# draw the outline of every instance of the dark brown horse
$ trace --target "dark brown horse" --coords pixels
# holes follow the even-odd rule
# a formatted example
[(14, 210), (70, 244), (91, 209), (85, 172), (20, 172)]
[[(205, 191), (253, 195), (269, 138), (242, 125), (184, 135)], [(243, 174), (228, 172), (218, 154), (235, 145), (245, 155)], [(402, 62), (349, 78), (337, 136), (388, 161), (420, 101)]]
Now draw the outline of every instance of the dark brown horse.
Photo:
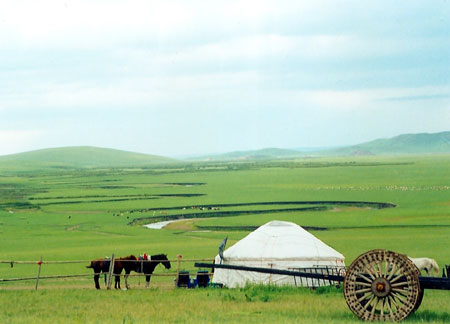
[[(137, 267), (138, 258), (133, 255), (128, 256), (120, 258), (114, 260), (114, 268), (113, 272), (115, 279), (115, 288), (120, 290), (120, 275), (123, 269), (125, 269), (126, 274), (129, 275), (129, 273)], [(86, 268), (92, 268), (94, 271), (94, 280), (96, 289), (100, 289), (99, 278), (101, 273), (108, 273), (110, 268), (111, 260), (105, 259), (97, 259), (90, 262), (92, 263)], [(105, 283), (106, 281), (106, 274), (105, 276)]]
[[(145, 256), (138, 260), (136, 268), (131, 270), (136, 272), (145, 274), (146, 278), (146, 287), (149, 288), (150, 281), (151, 275), (158, 264), (161, 263), (166, 269), (170, 269), (171, 267), (170, 261), (168, 259), (166, 254), (160, 254), (156, 255), (153, 255), (149, 258)], [(125, 276), (126, 287), (128, 288), (128, 278), (129, 272)]]

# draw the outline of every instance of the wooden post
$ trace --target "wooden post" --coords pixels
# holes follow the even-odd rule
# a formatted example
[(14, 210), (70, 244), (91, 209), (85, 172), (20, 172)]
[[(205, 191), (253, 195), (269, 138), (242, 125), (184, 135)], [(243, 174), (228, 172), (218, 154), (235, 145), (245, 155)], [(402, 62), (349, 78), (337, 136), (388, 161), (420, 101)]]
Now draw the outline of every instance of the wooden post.
[(149, 259), (145, 260), (144, 261), (144, 257), (143, 255), (143, 260), (141, 260), (140, 266), (141, 264), (140, 273), (138, 277), (138, 283), (139, 287), (140, 285), (141, 274), (144, 275), (144, 266), (143, 268), (144, 262), (145, 262)]
[(107, 288), (108, 290), (111, 289), (112, 279), (114, 268), (114, 262), (115, 262), (114, 258), (114, 254), (112, 254), (111, 261), (108, 274), (107, 284)]
[(38, 286), (40, 277), (42, 262), (42, 255), (40, 258), (40, 261), (38, 262), (37, 263), (39, 267), (38, 270), (37, 278), (36, 283), (35, 290), (38, 290)]
[(179, 274), (180, 270), (181, 262), (182, 255), (180, 254), (178, 254), (177, 257), (177, 272), (175, 286), (178, 287)]

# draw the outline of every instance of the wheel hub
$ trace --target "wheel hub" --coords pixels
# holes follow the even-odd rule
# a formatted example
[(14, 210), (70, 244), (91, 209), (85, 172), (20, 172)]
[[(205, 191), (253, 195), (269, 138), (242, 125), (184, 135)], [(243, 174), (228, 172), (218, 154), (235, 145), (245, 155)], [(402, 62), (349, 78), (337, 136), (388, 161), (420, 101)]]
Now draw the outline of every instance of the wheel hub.
[(381, 298), (385, 297), (389, 295), (391, 291), (391, 285), (389, 281), (384, 278), (380, 277), (375, 279), (372, 283), (372, 287), (371, 288), (373, 293), (377, 296)]

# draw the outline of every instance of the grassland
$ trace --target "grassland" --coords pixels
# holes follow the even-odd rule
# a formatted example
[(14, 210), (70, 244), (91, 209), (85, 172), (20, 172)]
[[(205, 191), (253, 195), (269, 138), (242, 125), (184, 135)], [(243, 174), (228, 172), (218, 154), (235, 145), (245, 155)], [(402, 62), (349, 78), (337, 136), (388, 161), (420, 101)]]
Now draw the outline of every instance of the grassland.
[(0, 156), (0, 167), (3, 171), (12, 170), (22, 171), (27, 170), (32, 171), (38, 169), (44, 170), (50, 168), (65, 170), (74, 168), (117, 167), (133, 167), (173, 163), (175, 160), (159, 156), (131, 152), (105, 148), (82, 146), (80, 147), (68, 147), (44, 149), (10, 155)]
[[(291, 221), (306, 227), (322, 229), (310, 232), (345, 255), (347, 264), (360, 254), (373, 248), (384, 248), (414, 256), (431, 256), (441, 265), (450, 263), (450, 155), (431, 156), (337, 158), (290, 161), (235, 163), (196, 163), (134, 168), (45, 168), (21, 170), (10, 165), (0, 166), (0, 260), (16, 261), (59, 260), (88, 260), (113, 254), (118, 255), (167, 253), (172, 261), (180, 253), (184, 259), (213, 259), (221, 240), (228, 235), (230, 245), (248, 234), (249, 229), (275, 219)], [(0, 282), (0, 314), (6, 323), (147, 323), (149, 316), (160, 322), (200, 323), (221, 322), (261, 322), (345, 323), (358, 321), (347, 308), (340, 292), (313, 292), (302, 289), (249, 288), (240, 290), (173, 290), (173, 277), (152, 277), (152, 290), (142, 290), (142, 279), (131, 278), (133, 289), (128, 291), (94, 291), (90, 277), (59, 280), (41, 280), (39, 291), (33, 292), (35, 281)], [(407, 321), (416, 322), (447, 323), (450, 319), (449, 291), (427, 291), (422, 307)], [(151, 230), (132, 223), (136, 219), (155, 221), (168, 217), (192, 213), (194, 207), (197, 214), (212, 213), (216, 215), (174, 223), (162, 230)], [(284, 202), (320, 202), (378, 202), (394, 204), (394, 208), (377, 208), (362, 204), (321, 204), (322, 209), (288, 210)], [(0, 279), (36, 276), (37, 265), (0, 264)], [(41, 275), (70, 274), (85, 274), (87, 262), (57, 265), (44, 263)], [(312, 207), (318, 205), (305, 203), (288, 207)], [(194, 270), (192, 262), (181, 265), (184, 269)], [(173, 274), (174, 270), (167, 271), (157, 268), (158, 274)], [(199, 206), (219, 208), (201, 210)], [(262, 209), (265, 213), (249, 213)]]
[[(3, 323), (119, 323), (220, 323), (328, 323), (334, 324), (353, 323), (362, 323), (347, 308), (341, 291), (312, 291), (304, 289), (250, 287), (252, 288), (230, 290), (226, 289), (168, 290), (159, 289), (119, 291), (95, 291), (84, 289), (71, 290), (67, 289), (31, 291), (0, 291), (0, 296), (4, 310), (2, 316)], [(406, 323), (448, 323), (450, 316), (448, 309), (448, 295), (439, 290), (430, 297), (427, 293), (420, 310), (407, 319)], [(17, 304), (23, 305), (20, 309)]]

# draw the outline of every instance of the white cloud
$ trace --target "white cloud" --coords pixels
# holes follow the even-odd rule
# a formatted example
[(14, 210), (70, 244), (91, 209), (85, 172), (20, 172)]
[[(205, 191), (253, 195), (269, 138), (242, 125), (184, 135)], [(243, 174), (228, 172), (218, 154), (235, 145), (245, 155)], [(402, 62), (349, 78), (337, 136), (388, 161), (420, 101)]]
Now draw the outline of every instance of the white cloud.
[(335, 51), (345, 48), (351, 44), (352, 40), (345, 36), (324, 35), (304, 36), (286, 36), (274, 34), (261, 34), (241, 37), (237, 37), (219, 42), (211, 43), (201, 46), (192, 49), (168, 58), (168, 60), (179, 59), (186, 61), (197, 60), (230, 60), (253, 59), (272, 57), (295, 56), (299, 58), (336, 55)]
[[(1, 48), (15, 44), (23, 47), (58, 48), (81, 48), (110, 46), (140, 42), (159, 44), (175, 39), (183, 43), (187, 40), (219, 39), (238, 36), (243, 37), (261, 33), (281, 33), (296, 34), (296, 29), (276, 26), (299, 26), (315, 24), (323, 19), (334, 17), (333, 11), (334, 5), (328, 2), (314, 4), (307, 2), (285, 1), (281, 3), (273, 1), (235, 0), (225, 2), (185, 1), (147, 1), (143, 0), (125, 1), (104, 0), (90, 1), (86, 0), (70, 1), (46, 0), (39, 1), (23, 0), (21, 1), (0, 2), (0, 37), (8, 39), (8, 44), (0, 44)], [(305, 31), (299, 31), (302, 35)]]
[(311, 91), (306, 93), (305, 100), (306, 104), (310, 106), (316, 107), (324, 112), (330, 111), (351, 111), (357, 108), (363, 107), (367, 102), (369, 98), (367, 94), (363, 91), (344, 91), (322, 90), (317, 91)]
[(164, 37), (175, 34), (184, 28), (190, 19), (190, 7), (183, 6), (179, 3), (173, 2), (148, 1), (138, 0), (130, 2), (120, 1), (67, 1), (45, 0), (43, 1), (24, 1), (4, 2), (0, 3), (0, 27), (3, 32), (0, 36), (6, 38), (14, 44), (27, 47), (31, 46), (45, 48), (65, 48), (102, 47), (102, 44), (113, 44), (128, 43), (134, 39), (150, 34), (156, 37)]
[(184, 75), (180, 76), (136, 76), (132, 78), (125, 78), (102, 84), (94, 81), (74, 82), (61, 84), (49, 82), (40, 84), (32, 83), (26, 92), (15, 91), (9, 92), (0, 92), (0, 111), (13, 111), (19, 109), (23, 111), (42, 111), (46, 115), (54, 111), (75, 111), (79, 113), (91, 111), (127, 111), (143, 109), (149, 110), (160, 109), (176, 110), (181, 109), (207, 109), (213, 107), (217, 109), (227, 104), (233, 105), (237, 96), (246, 97), (246, 93), (253, 92), (252, 88), (242, 91), (246, 86), (255, 84), (261, 80), (257, 72), (240, 72)]

